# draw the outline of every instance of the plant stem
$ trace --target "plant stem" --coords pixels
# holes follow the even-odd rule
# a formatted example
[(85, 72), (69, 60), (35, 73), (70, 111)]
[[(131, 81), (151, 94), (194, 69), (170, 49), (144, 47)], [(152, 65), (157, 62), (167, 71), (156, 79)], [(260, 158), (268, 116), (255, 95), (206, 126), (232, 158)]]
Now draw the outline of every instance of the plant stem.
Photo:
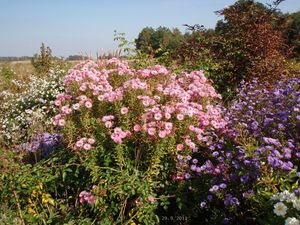
[(22, 215), (21, 209), (17, 195), (16, 191), (14, 190), (13, 189), (14, 198), (15, 196), (17, 206), (21, 221), (22, 221), (22, 225), (25, 225), (25, 222)]

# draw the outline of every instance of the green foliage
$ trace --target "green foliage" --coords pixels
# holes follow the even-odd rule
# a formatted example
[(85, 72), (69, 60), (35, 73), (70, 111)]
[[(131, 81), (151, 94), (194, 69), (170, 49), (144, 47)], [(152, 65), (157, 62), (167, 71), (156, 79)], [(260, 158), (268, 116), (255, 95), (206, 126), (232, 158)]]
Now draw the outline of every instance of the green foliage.
[(168, 28), (164, 27), (159, 27), (156, 29), (145, 27), (139, 34), (137, 39), (135, 40), (136, 48), (142, 52), (151, 56), (158, 57), (162, 56), (163, 54), (167, 52), (171, 52), (177, 49), (180, 45), (183, 39), (183, 36), (180, 31), (176, 28), (172, 30)]
[(300, 55), (300, 11), (298, 11), (296, 12), (291, 14), (286, 15), (287, 24), (286, 31), (285, 30), (287, 37), (287, 43), (293, 50), (294, 57), (296, 57), (299, 61)]
[[(26, 164), (23, 161), (23, 156), (1, 148), (0, 169), (1, 169), (0, 198), (3, 206), (0, 210), (0, 214), (3, 214), (2, 218), (4, 217), (9, 218), (10, 212), (5, 210), (5, 205), (9, 206), (10, 210), (14, 210), (16, 218), (24, 222), (19, 224), (29, 223), (40, 224), (57, 224), (63, 222), (70, 222), (74, 216), (80, 214), (80, 210), (77, 199), (80, 189), (86, 185), (85, 180), (88, 174), (83, 167), (77, 164), (78, 158), (69, 154), (69, 151), (62, 149), (53, 155), (51, 158), (43, 160), (34, 165)], [(80, 219), (78, 224), (83, 224)]]

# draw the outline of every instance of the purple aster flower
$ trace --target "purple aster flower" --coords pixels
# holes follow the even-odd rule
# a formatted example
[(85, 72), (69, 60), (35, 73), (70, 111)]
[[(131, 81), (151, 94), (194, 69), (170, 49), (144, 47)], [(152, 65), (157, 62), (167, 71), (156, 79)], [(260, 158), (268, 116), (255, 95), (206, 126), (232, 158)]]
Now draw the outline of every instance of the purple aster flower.
[(192, 171), (196, 171), (197, 167), (196, 165), (191, 165), (190, 168)]
[(220, 163), (223, 163), (224, 162), (224, 158), (221, 156), (217, 158)]
[(230, 219), (226, 217), (222, 220), (222, 224), (229, 224), (230, 223)]
[(209, 190), (211, 193), (215, 193), (219, 190), (219, 186), (218, 185), (214, 185), (214, 186), (209, 189)]
[(205, 208), (207, 205), (208, 204), (204, 201), (203, 200), (200, 204), (200, 208)]
[(214, 157), (217, 157), (219, 154), (220, 153), (216, 151), (212, 153), (213, 158)]
[(223, 143), (219, 143), (217, 146), (218, 149), (222, 149), (223, 145)]
[(198, 160), (197, 159), (193, 159), (192, 162), (192, 163), (197, 164), (198, 162)]
[(273, 145), (277, 147), (280, 147), (281, 145), (281, 144), (278, 139), (271, 138), (265, 137), (263, 137), (264, 142), (267, 144)]
[(232, 153), (230, 152), (226, 152), (226, 154), (225, 154), (228, 159), (231, 159), (232, 157)]
[(233, 197), (233, 199), (232, 197), (230, 201), (231, 205), (239, 205), (240, 204), (238, 199), (235, 197)]
[(182, 155), (178, 155), (177, 158), (180, 162), (183, 158), (183, 156)]
[(284, 162), (281, 166), (282, 169), (284, 170), (288, 170), (289, 171), (293, 169), (293, 163), (289, 161), (288, 162)]
[(227, 206), (229, 206), (231, 202), (232, 196), (231, 194), (226, 194), (224, 201), (224, 205)]
[(250, 128), (253, 130), (257, 130), (259, 125), (260, 124), (256, 121), (254, 121), (253, 123), (252, 121)]
[(215, 146), (213, 145), (212, 145), (208, 148), (211, 150), (215, 150)]
[(208, 201), (212, 202), (211, 201), (213, 200), (213, 196), (212, 195), (208, 195), (207, 197)]
[(226, 189), (227, 187), (228, 186), (224, 183), (222, 183), (218, 186), (222, 189)]
[(184, 175), (185, 179), (190, 179), (191, 177), (192, 176), (188, 173), (187, 173)]
[(249, 176), (245, 175), (244, 175), (240, 177), (240, 181), (243, 183), (247, 183), (249, 180)]

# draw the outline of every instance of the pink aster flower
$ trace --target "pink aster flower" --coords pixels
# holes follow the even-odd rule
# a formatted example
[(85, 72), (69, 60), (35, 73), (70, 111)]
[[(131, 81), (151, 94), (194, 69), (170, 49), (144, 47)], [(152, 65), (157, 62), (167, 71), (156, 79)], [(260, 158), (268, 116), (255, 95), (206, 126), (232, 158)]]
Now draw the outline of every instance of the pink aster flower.
[(78, 103), (75, 104), (71, 107), (75, 110), (78, 110), (80, 108), (80, 104)]
[(170, 122), (166, 122), (165, 125), (166, 130), (172, 130), (173, 126), (174, 125)]
[(193, 125), (189, 125), (189, 130), (191, 131), (195, 131), (195, 127)]
[(82, 102), (83, 101), (87, 100), (87, 96), (83, 95), (79, 96), (79, 98)]
[(83, 191), (79, 194), (79, 196), (80, 200), (79, 198), (80, 203), (82, 203), (86, 202), (90, 204), (93, 204), (95, 201), (95, 197), (93, 196), (91, 192)]
[(83, 148), (86, 150), (90, 150), (91, 149), (91, 145), (87, 143), (83, 145)]
[(122, 131), (122, 132), (119, 133), (119, 135), (122, 139), (126, 137), (127, 136), (127, 132)]
[(150, 105), (150, 101), (147, 99), (148, 100), (143, 100), (142, 102), (145, 107), (146, 105), (146, 107)]
[(166, 136), (166, 132), (164, 131), (159, 131), (158, 137), (159, 136), (161, 138), (165, 138)]
[(150, 195), (150, 196), (147, 197), (147, 201), (152, 204), (153, 203), (155, 202), (155, 198), (154, 197)]
[(90, 138), (86, 141), (91, 145), (93, 145), (95, 143), (95, 139), (91, 138)]
[(171, 118), (171, 114), (167, 112), (166, 111), (164, 115), (167, 120)]
[(75, 146), (79, 148), (83, 146), (83, 144), (84, 144), (82, 139), (80, 139), (80, 140), (76, 142)]
[(160, 113), (155, 113), (154, 117), (156, 121), (157, 120), (161, 120), (162, 116), (162, 114)]
[(94, 204), (95, 200), (95, 197), (93, 195), (89, 195), (91, 196), (87, 197), (87, 202), (90, 204)]
[(135, 124), (133, 128), (135, 132), (139, 132), (141, 130), (141, 126), (138, 124), (136, 124), (136, 126)]
[(156, 130), (154, 129), (156, 128), (149, 128), (147, 132), (148, 132), (148, 134), (152, 136), (155, 135)]
[(116, 144), (122, 144), (122, 140), (121, 137), (117, 136), (113, 136), (113, 135), (112, 133), (111, 137)]
[(68, 108), (67, 110), (66, 108), (65, 114), (68, 114), (66, 115), (71, 114), (72, 110), (73, 109)]
[(177, 116), (176, 116), (178, 120), (182, 121), (184, 119), (184, 115), (182, 114), (177, 114)]
[(128, 108), (126, 107), (122, 107), (121, 110), (121, 114), (124, 115), (128, 113)]
[(100, 101), (102, 101), (106, 98), (105, 97), (104, 95), (100, 95), (96, 98)]
[(92, 103), (90, 101), (86, 101), (85, 104), (86, 108), (90, 109), (91, 107), (92, 109)]
[(62, 115), (61, 114), (57, 114), (54, 118), (56, 120), (57, 120), (61, 119)]
[(58, 124), (60, 126), (65, 126), (66, 122), (64, 119), (59, 119)]
[(105, 127), (110, 128), (112, 127), (112, 122), (110, 121), (106, 121), (105, 123)]
[(87, 87), (85, 85), (81, 85), (79, 88), (80, 91), (86, 91)]
[(184, 145), (182, 144), (178, 144), (177, 146), (177, 150), (180, 151), (182, 151), (184, 147)]
[(60, 106), (61, 105), (61, 101), (59, 100), (55, 100), (54, 103), (56, 106)]

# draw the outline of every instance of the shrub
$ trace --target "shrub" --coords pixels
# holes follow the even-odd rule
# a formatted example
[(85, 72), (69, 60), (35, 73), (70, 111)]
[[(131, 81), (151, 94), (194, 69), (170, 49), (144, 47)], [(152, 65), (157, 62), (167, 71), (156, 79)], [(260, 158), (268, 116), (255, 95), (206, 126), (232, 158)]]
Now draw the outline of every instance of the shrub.
[(32, 64), (38, 74), (46, 74), (49, 72), (53, 62), (52, 52), (50, 48), (51, 47), (45, 47), (44, 43), (43, 42), (40, 48), (40, 54), (35, 54), (31, 61)]
[[(176, 147), (183, 145), (182, 154), (189, 154), (193, 151), (197, 151), (202, 140), (202, 135), (207, 129), (219, 131), (225, 129), (226, 122), (221, 118), (220, 107), (214, 104), (220, 97), (204, 76), (202, 70), (178, 75), (173, 74), (161, 66), (157, 65), (153, 68), (132, 69), (124, 62), (114, 59), (106, 61), (101, 61), (97, 63), (90, 61), (79, 64), (70, 71), (65, 80), (66, 91), (58, 95), (55, 103), (60, 109), (60, 113), (53, 118), (53, 123), (61, 127), (72, 152), (80, 156), (81, 163), (91, 175), (80, 196), (83, 208), (93, 214), (94, 218), (102, 224), (136, 222), (147, 224), (159, 223), (159, 218), (155, 211), (162, 206), (167, 206), (170, 199), (174, 199), (173, 190), (178, 179), (184, 179), (184, 175), (175, 173), (175, 159), (179, 156)], [(176, 177), (172, 182), (171, 176)]]

